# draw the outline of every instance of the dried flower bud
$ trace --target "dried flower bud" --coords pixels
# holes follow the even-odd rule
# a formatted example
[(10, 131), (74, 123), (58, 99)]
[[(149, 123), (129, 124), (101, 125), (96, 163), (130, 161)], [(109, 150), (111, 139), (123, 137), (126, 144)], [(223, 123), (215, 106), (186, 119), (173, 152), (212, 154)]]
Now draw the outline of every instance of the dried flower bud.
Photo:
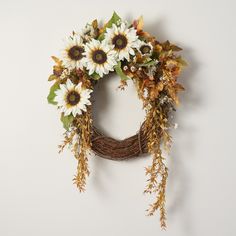
[(131, 67), (131, 72), (134, 72), (138, 69), (136, 67), (132, 66)]
[(68, 69), (64, 69), (62, 73), (61, 74), (60, 79), (63, 79), (70, 75), (71, 71)]
[(124, 71), (127, 71), (129, 69), (128, 66), (125, 65), (123, 68)]
[(178, 123), (175, 123), (174, 125), (174, 129), (177, 129), (178, 127)]

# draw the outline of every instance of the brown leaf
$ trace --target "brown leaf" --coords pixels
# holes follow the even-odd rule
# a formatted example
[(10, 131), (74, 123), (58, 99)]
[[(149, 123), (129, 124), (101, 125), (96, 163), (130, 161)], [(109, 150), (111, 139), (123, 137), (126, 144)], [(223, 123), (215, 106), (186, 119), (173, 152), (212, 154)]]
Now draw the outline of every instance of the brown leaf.
[(171, 47), (172, 50), (175, 51), (181, 51), (183, 49), (177, 46), (172, 44)]
[(96, 18), (92, 23), (93, 28), (96, 29), (98, 28), (98, 22)]
[(54, 67), (53, 65), (53, 73), (54, 75), (59, 77), (62, 73), (63, 72), (63, 68), (60, 66), (55, 65)]
[(175, 87), (176, 91), (181, 91), (185, 90), (183, 86), (181, 84), (177, 83), (176, 83)]

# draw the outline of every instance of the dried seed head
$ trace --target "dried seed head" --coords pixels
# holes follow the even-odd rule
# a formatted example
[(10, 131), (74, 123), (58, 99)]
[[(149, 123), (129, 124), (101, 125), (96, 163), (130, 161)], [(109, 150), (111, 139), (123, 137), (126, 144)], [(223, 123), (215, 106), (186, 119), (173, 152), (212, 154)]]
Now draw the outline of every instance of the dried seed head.
[(132, 66), (131, 67), (131, 72), (135, 72), (137, 70), (136, 67)]
[(124, 71), (127, 71), (129, 69), (128, 66), (125, 65), (123, 68)]
[(175, 123), (174, 125), (174, 129), (177, 129), (178, 127), (178, 123)]

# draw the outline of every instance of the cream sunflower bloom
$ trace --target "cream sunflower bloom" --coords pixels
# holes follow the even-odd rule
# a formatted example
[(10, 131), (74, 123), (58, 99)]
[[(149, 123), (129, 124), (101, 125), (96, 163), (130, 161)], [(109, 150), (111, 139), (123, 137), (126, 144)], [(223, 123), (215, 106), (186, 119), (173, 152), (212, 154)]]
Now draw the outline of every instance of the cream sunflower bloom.
[(56, 96), (54, 100), (57, 104), (58, 108), (63, 112), (65, 116), (72, 114), (75, 118), (77, 114), (80, 115), (82, 114), (82, 111), (87, 111), (87, 110), (86, 106), (91, 105), (91, 103), (89, 99), (90, 98), (90, 94), (93, 90), (82, 88), (82, 82), (77, 85), (73, 84), (69, 78), (66, 83), (67, 84), (61, 84), (59, 89), (55, 91)]
[(137, 48), (139, 40), (136, 31), (133, 27), (129, 28), (128, 27), (126, 23), (122, 22), (119, 26), (113, 24), (111, 28), (107, 28), (106, 31), (105, 35), (105, 39), (107, 43), (114, 46), (114, 49), (118, 58), (118, 60), (122, 60), (125, 59), (129, 61), (130, 59), (130, 55), (135, 55), (135, 53), (134, 49)]
[(147, 43), (143, 41), (139, 40), (137, 49), (138, 49), (139, 52), (144, 56), (151, 56), (153, 52), (153, 47), (151, 43), (149, 42)]
[(66, 68), (71, 69), (82, 69), (84, 65), (84, 55), (83, 57), (84, 49), (83, 40), (79, 36), (75, 34), (67, 39), (65, 48), (63, 51), (62, 56), (63, 64)]
[(117, 64), (115, 55), (115, 51), (114, 51), (112, 46), (111, 45), (107, 45), (105, 41), (100, 42), (100, 41), (93, 39), (85, 45), (85, 51), (84, 56), (85, 54), (84, 63), (85, 61), (85, 66), (89, 72), (89, 75), (91, 75), (95, 72), (96, 73), (101, 77), (105, 74), (109, 74), (109, 71), (114, 71), (114, 66)]

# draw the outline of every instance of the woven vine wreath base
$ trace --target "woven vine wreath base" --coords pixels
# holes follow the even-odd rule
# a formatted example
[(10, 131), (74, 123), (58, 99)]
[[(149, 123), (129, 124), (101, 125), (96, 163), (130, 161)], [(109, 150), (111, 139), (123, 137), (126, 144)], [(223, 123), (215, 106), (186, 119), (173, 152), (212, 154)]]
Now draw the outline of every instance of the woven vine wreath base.
[(103, 135), (97, 128), (93, 126), (92, 131), (92, 149), (95, 154), (103, 158), (111, 160), (123, 160), (133, 158), (145, 153), (148, 153), (147, 142), (146, 136), (144, 133), (143, 128), (143, 124), (137, 134), (134, 135), (123, 140), (117, 140), (113, 138)]

